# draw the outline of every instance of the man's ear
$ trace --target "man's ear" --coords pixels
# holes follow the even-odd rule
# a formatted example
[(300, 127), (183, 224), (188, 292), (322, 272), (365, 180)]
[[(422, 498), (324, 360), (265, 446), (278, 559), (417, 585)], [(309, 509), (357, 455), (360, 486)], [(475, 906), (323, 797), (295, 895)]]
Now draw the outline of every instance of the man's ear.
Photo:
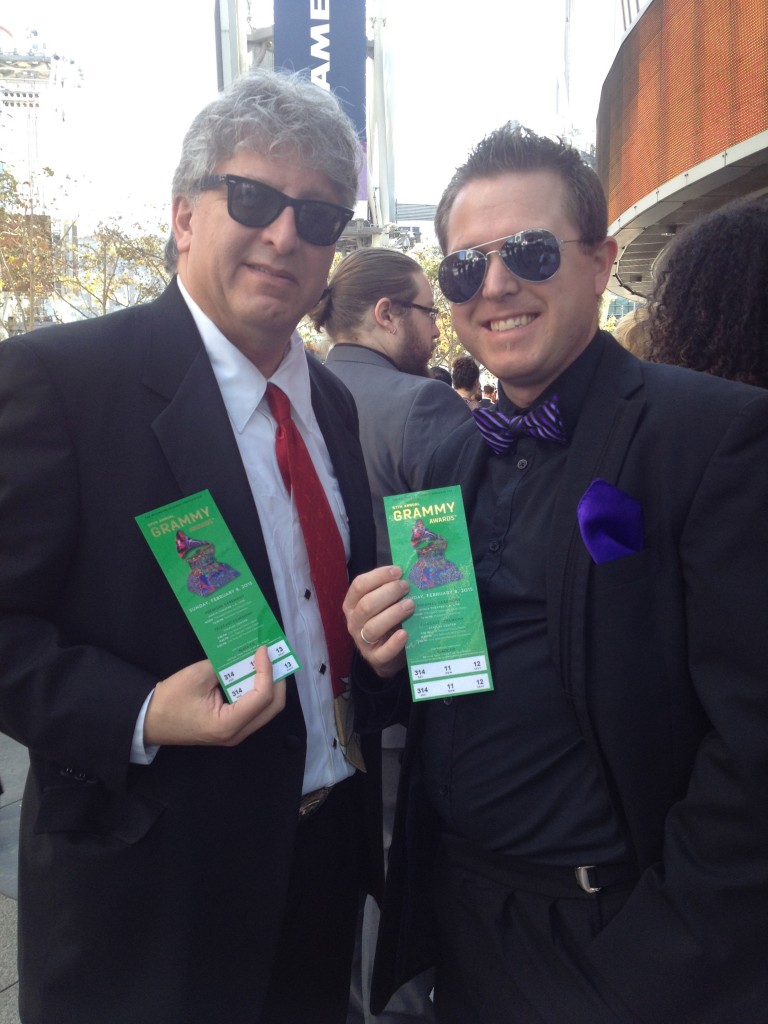
[(179, 254), (189, 250), (192, 233), (192, 220), (194, 209), (194, 203), (188, 198), (184, 196), (175, 196), (172, 202), (172, 228)]
[(396, 333), (397, 327), (395, 322), (391, 300), (387, 297), (383, 297), (378, 300), (373, 309), (374, 322), (388, 333), (392, 334)]
[(602, 296), (606, 289), (610, 275), (617, 257), (618, 245), (615, 238), (608, 236), (594, 248), (593, 256), (595, 271), (595, 293), (598, 297)]

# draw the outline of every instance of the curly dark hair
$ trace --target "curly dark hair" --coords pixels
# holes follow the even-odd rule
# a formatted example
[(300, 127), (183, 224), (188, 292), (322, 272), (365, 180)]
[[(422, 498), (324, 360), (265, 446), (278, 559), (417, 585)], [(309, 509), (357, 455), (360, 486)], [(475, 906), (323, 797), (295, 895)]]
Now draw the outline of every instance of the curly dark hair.
[(471, 390), (479, 384), (479, 366), (471, 356), (462, 356), (454, 359), (451, 368), (452, 383), (454, 388), (460, 388)]
[(670, 247), (652, 297), (649, 309), (650, 343), (646, 358), (655, 362), (674, 364), (766, 388), (768, 384), (768, 199), (739, 199), (731, 202), (701, 217), (677, 237)]

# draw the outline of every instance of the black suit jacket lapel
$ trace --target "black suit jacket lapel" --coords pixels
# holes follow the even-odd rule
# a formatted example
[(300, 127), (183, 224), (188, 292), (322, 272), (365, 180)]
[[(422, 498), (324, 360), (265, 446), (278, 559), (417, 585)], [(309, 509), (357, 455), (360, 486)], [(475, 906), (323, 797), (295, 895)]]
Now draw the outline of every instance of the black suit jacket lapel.
[(193, 319), (176, 286), (172, 284), (158, 303), (160, 307), (153, 323), (151, 344), (146, 362), (143, 383), (168, 399), (167, 407), (154, 419), (153, 429), (183, 497), (208, 488), (278, 620), (280, 615), (265, 544), (251, 491), (225, 406), (206, 352)]
[(567, 691), (583, 693), (586, 655), (585, 610), (591, 559), (579, 533), (577, 510), (580, 499), (592, 481), (599, 477), (615, 485), (645, 406), (641, 391), (642, 380), (638, 361), (611, 339), (606, 338), (603, 352), (588, 391), (571, 444), (571, 448), (560, 487), (550, 540), (547, 573), (548, 617), (552, 658)]
[[(281, 620), (266, 547), (251, 490), (221, 394), (194, 321), (174, 282), (155, 305), (143, 383), (165, 397), (169, 403), (152, 425), (182, 496), (209, 489), (277, 618)], [(349, 398), (350, 417), (345, 417), (338, 406), (340, 383), (325, 368), (309, 359), (312, 406), (331, 455), (350, 523), (351, 541), (350, 576), (368, 569), (372, 564), (373, 535), (370, 502), (351, 398)]]

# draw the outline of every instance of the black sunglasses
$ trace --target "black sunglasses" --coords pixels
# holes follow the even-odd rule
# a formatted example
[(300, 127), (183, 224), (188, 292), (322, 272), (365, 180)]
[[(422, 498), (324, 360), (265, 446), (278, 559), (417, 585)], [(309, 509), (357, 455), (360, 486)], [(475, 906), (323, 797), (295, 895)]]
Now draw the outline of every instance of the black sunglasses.
[(229, 216), (237, 222), (249, 228), (264, 227), (274, 222), (286, 207), (293, 207), (297, 233), (305, 241), (313, 245), (324, 246), (335, 244), (353, 215), (353, 210), (325, 201), (293, 198), (268, 185), (253, 179), (227, 174), (209, 176), (200, 185), (200, 190), (207, 190), (227, 184), (227, 208)]
[[(438, 278), (442, 292), (449, 301), (455, 304), (465, 303), (474, 298), (481, 289), (487, 270), (490, 255), (497, 252), (503, 264), (513, 275), (525, 281), (539, 283), (552, 279), (561, 263), (560, 245), (582, 241), (578, 239), (559, 240), (547, 229), (527, 229), (505, 239), (500, 247), (486, 253), (478, 248), (460, 250), (447, 255), (440, 264)], [(497, 239), (484, 244), (493, 244), (503, 239)]]
[(434, 325), (437, 322), (440, 312), (436, 307), (429, 307), (413, 302), (400, 302), (399, 304), (404, 307), (416, 309), (427, 313)]

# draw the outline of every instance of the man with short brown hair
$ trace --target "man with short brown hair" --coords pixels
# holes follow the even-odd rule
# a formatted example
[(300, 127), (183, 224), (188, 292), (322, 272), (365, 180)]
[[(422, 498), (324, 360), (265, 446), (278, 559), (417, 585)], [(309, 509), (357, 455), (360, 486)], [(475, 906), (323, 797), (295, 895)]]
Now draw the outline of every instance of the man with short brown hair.
[[(461, 342), (500, 381), (498, 410), (482, 409), (438, 448), (426, 481), (430, 486), (461, 484), (495, 690), (429, 702), (413, 707), (374, 978), (373, 1009), (409, 974), (436, 962), (436, 1005), (439, 1024), (732, 1024), (763, 1024), (768, 996), (768, 789), (765, 609), (768, 603), (768, 395), (760, 389), (638, 360), (598, 328), (599, 304), (616, 255), (599, 180), (571, 147), (507, 124), (482, 141), (455, 175), (438, 206), (436, 225), (445, 254), (438, 277)], [(354, 582), (347, 599), (348, 624), (361, 653), (385, 678), (380, 699), (398, 700), (411, 602), (400, 569), (384, 566)]]

